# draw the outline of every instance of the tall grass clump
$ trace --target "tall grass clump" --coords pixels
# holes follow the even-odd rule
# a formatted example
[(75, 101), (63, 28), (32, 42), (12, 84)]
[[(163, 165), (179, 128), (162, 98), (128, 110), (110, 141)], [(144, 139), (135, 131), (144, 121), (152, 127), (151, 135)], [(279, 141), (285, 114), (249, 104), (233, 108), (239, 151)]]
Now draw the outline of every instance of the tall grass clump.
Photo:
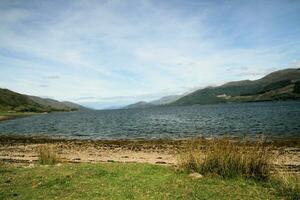
[(234, 177), (238, 176), (247, 178), (262, 179), (264, 180), (269, 178), (271, 171), (271, 159), (272, 155), (266, 145), (261, 141), (254, 144), (248, 144), (227, 139), (223, 138), (224, 139), (215, 139), (208, 141), (200, 147), (194, 142), (190, 142), (187, 147), (185, 151), (179, 157), (179, 164), (181, 168), (186, 169), (192, 171), (198, 172), (204, 175), (207, 174), (214, 174), (226, 178)]
[(59, 156), (54, 150), (53, 148), (47, 145), (42, 145), (37, 148), (38, 159), (40, 164), (45, 165), (52, 165), (57, 163), (61, 161), (60, 157)]
[(291, 200), (299, 200), (300, 198), (300, 175), (298, 174), (282, 174), (278, 175), (277, 173), (277, 176), (272, 179), (269, 183), (270, 184), (269, 186), (276, 189), (278, 195), (284, 197), (284, 199)]

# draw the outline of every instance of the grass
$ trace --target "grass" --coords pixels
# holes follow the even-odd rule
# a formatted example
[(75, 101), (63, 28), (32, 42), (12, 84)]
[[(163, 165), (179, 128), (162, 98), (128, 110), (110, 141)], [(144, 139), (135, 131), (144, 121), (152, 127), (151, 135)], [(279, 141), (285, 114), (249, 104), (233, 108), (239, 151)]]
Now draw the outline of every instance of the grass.
[(192, 141), (185, 146), (185, 151), (180, 154), (179, 159), (179, 170), (190, 172), (197, 172), (206, 176), (217, 176), (223, 178), (224, 180), (240, 178), (247, 180), (255, 180), (266, 186), (275, 190), (277, 194), (285, 199), (297, 200), (300, 199), (300, 178), (298, 175), (286, 174), (279, 174), (273, 166), (271, 161), (274, 157), (268, 145), (262, 141), (253, 143), (232, 141), (226, 138), (216, 139), (207, 142), (199, 141)]
[(43, 165), (52, 165), (57, 163), (61, 161), (61, 160), (59, 156), (53, 148), (48, 145), (42, 145), (37, 148), (37, 150), (39, 163)]
[(27, 112), (6, 112), (0, 111), (0, 121), (2, 121), (10, 119), (15, 119), (15, 118), (28, 116), (37, 114), (39, 113)]
[(28, 112), (4, 112), (0, 111), (0, 116), (18, 116), (31, 115), (38, 114), (40, 113)]
[(279, 195), (285, 197), (285, 199), (294, 200), (299, 200), (300, 198), (300, 177), (299, 175), (287, 174), (280, 174), (273, 178), (274, 179), (266, 184), (269, 184), (269, 187), (276, 188), (277, 191)]
[(186, 150), (180, 155), (179, 160), (180, 167), (185, 170), (198, 172), (204, 175), (211, 174), (218, 175), (224, 178), (238, 177), (258, 179), (261, 180), (265, 180), (270, 177), (272, 169), (271, 161), (273, 156), (270, 152), (268, 147), (262, 142), (255, 142), (254, 146), (246, 143), (235, 142), (225, 138), (220, 139), (215, 139), (206, 142), (204, 150), (200, 148), (202, 145), (195, 142), (188, 143)]
[(145, 164), (102, 163), (104, 164), (64, 164), (61, 166), (45, 166), (41, 165), (33, 168), (24, 168), (8, 166), (0, 168), (0, 199), (249, 199), (253, 200), (258, 199), (283, 199), (277, 191), (276, 185), (265, 185), (258, 181), (238, 178), (230, 179), (223, 179), (219, 177), (212, 177), (208, 176), (201, 179), (195, 180), (191, 179), (186, 172), (178, 172), (169, 167)]

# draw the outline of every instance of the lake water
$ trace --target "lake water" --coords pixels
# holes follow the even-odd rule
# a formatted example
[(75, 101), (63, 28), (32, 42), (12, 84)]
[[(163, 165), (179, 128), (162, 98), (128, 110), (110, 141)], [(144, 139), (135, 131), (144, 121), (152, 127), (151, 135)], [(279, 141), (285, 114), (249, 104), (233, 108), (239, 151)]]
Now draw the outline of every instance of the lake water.
[(202, 136), (206, 137), (227, 135), (240, 136), (255, 136), (261, 134), (273, 137), (300, 137), (300, 101), (290, 101), (288, 102), (269, 102), (230, 104), (207, 105), (200, 105), (176, 107), (161, 107), (142, 109), (92, 111), (65, 113), (52, 113), (44, 115), (38, 115), (0, 122), (0, 135), (5, 135), (48, 136), (56, 138), (105, 139), (132, 139), (143, 138), (147, 139), (160, 138), (182, 138)]

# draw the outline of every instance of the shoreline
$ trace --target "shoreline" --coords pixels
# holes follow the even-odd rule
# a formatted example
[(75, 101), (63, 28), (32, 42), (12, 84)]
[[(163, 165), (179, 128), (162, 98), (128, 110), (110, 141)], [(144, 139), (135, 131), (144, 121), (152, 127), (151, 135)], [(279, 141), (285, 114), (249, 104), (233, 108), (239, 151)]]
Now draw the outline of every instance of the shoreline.
[(45, 113), (18, 113), (13, 112), (1, 113), (0, 111), (0, 122), (3, 121), (15, 119), (17, 118), (28, 117), (34, 115), (43, 114)]
[[(70, 163), (94, 163), (107, 162), (130, 163), (143, 163), (176, 166), (179, 154), (184, 151), (187, 146), (190, 142), (196, 142), (202, 150), (205, 149), (205, 145), (209, 140), (201, 138), (195, 139), (173, 140), (168, 139), (144, 140), (82, 140), (74, 139), (70, 140), (66, 139), (57, 139), (37, 137), (24, 137), (0, 136), (0, 162), (8, 163), (14, 165), (34, 165), (38, 163), (37, 149), (42, 145), (45, 145), (55, 150), (62, 159), (63, 162)], [(272, 154), (276, 155), (273, 164), (283, 171), (300, 173), (300, 138), (295, 138), (284, 141), (275, 141), (265, 144), (269, 146)], [(254, 145), (253, 141), (246, 144), (249, 145)]]
[(3, 121), (11, 119), (15, 119), (17, 117), (13, 116), (1, 115), (0, 116), (0, 121)]
[(45, 143), (68, 142), (83, 143), (102, 144), (106, 143), (107, 144), (141, 144), (169, 144), (176, 145), (185, 144), (191, 141), (203, 141), (201, 142), (209, 141), (213, 139), (221, 139), (226, 138), (238, 142), (242, 142), (250, 144), (256, 143), (258, 141), (264, 140), (264, 143), (275, 146), (280, 147), (284, 146), (287, 147), (300, 147), (300, 137), (293, 136), (285, 137), (267, 137), (263, 135), (258, 135), (256, 138), (252, 137), (227, 136), (205, 137), (201, 136), (199, 137), (165, 138), (130, 138), (124, 139), (116, 138), (106, 139), (102, 138), (98, 139), (79, 138), (54, 137), (38, 135), (18, 135), (14, 134), (10, 135), (0, 134), (0, 143), (7, 141), (11, 141), (25, 143)]

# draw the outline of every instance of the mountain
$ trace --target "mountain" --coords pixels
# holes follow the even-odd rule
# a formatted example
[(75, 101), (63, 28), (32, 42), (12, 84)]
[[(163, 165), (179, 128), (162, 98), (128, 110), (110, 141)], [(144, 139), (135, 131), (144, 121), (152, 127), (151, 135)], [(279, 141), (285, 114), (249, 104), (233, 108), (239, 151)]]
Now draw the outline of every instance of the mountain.
[(159, 99), (148, 102), (142, 101), (132, 104), (129, 105), (124, 107), (124, 109), (139, 108), (145, 108), (157, 106), (163, 105), (167, 105), (175, 101), (181, 97), (180, 95), (168, 95), (170, 96), (166, 96)]
[(0, 89), (0, 111), (4, 111), (25, 112), (41, 112), (62, 111), (72, 111), (82, 109), (83, 107), (77, 104), (76, 104), (69, 102), (59, 102), (59, 101), (47, 98), (43, 98), (39, 97), (26, 95), (14, 92), (7, 89)]
[(150, 103), (148, 103), (144, 101), (141, 101), (133, 104), (131, 104), (129, 105), (124, 107), (124, 109), (140, 108), (146, 108), (154, 106), (156, 106)]
[(91, 109), (80, 105), (72, 102), (66, 101), (65, 101), (61, 102), (61, 103), (68, 107), (72, 109), (81, 110), (91, 110)]
[(7, 111), (26, 112), (45, 112), (49, 111), (49, 108), (35, 102), (28, 97), (29, 96), (24, 95), (11, 91), (7, 89), (0, 89), (0, 111)]
[(160, 99), (149, 102), (150, 104), (157, 105), (163, 105), (171, 103), (177, 100), (182, 96), (180, 95), (168, 95), (170, 96), (166, 96), (161, 98)]
[(300, 81), (300, 68), (296, 69), (289, 69), (281, 70), (271, 73), (260, 79), (252, 81), (251, 80), (247, 80), (231, 82), (225, 84), (217, 87), (210, 87), (198, 90), (180, 98), (174, 102), (168, 105), (182, 105), (205, 104), (209, 104), (231, 102), (238, 102), (261, 101), (283, 100), (292, 99), (300, 99), (299, 87)]
[(72, 102), (65, 101), (61, 102), (53, 99), (47, 98), (43, 98), (35, 96), (31, 96), (27, 95), (30, 99), (37, 103), (47, 107), (49, 107), (54, 110), (61, 111), (71, 111), (80, 110), (84, 110), (89, 109), (77, 104), (76, 104)]

